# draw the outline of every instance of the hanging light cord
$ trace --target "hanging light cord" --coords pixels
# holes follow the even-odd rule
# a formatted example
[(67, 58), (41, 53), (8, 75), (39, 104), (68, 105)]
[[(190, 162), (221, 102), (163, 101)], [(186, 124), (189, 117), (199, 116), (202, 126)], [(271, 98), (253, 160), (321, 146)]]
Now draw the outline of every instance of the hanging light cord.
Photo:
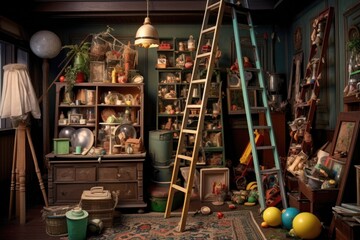
[(149, 17), (149, 0), (147, 0), (147, 17)]

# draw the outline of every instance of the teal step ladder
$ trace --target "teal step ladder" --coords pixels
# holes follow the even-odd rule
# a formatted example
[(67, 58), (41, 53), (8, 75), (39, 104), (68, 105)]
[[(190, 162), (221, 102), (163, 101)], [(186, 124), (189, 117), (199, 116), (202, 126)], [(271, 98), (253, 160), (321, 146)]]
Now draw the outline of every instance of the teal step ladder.
[[(192, 193), (197, 161), (199, 156), (199, 151), (201, 147), (202, 133), (206, 111), (207, 102), (211, 87), (211, 79), (213, 74), (215, 63), (215, 58), (218, 42), (219, 31), (226, 5), (230, 6), (232, 13), (237, 53), (237, 58), (242, 59), (239, 29), (239, 25), (237, 21), (238, 7), (233, 2), (229, 3), (222, 0), (218, 1), (214, 0), (207, 0), (204, 16), (195, 57), (187, 99), (184, 109), (184, 113), (179, 135), (178, 145), (175, 157), (172, 177), (169, 188), (169, 192), (167, 202), (164, 218), (170, 217), (174, 195), (178, 191), (183, 192), (185, 196), (180, 222), (177, 231), (184, 232)], [(255, 129), (269, 130), (271, 139), (272, 146), (252, 148), (252, 152), (259, 192), (259, 201), (262, 209), (265, 208), (264, 190), (262, 186), (262, 176), (265, 174), (278, 174), (283, 204), (286, 207), (286, 198), (282, 178), (281, 170), (271, 123), (270, 112), (267, 101), (263, 77), (260, 68), (260, 64), (257, 59), (256, 68), (252, 71), (259, 76), (259, 89), (263, 88), (262, 97), (265, 106), (254, 109), (250, 109), (247, 90), (243, 88), (243, 93), (250, 138), (251, 145), (256, 147), (253, 133)], [(257, 150), (273, 149), (276, 168), (260, 172)], [(251, 111), (265, 111), (268, 126), (253, 126), (251, 116)], [(185, 163), (189, 168), (186, 187), (178, 185), (178, 180), (180, 169)], [(252, 45), (258, 60), (254, 30), (251, 25), (250, 14), (243, 13), (242, 17), (247, 17), (249, 21), (245, 28), (250, 33)], [(244, 67), (239, 60), (239, 69), (242, 86), (245, 86)], [(193, 117), (194, 113), (197, 114), (198, 120), (195, 128), (189, 121), (189, 114)], [(193, 147), (189, 149), (187, 146), (187, 139), (194, 139)], [(195, 91), (200, 93), (200, 98), (193, 97)], [(204, 79), (200, 73), (206, 71), (206, 75)]]
[[(260, 63), (256, 40), (255, 32), (250, 13), (249, 11), (235, 4), (232, 0), (231, 3), (226, 4), (231, 6), (231, 12), (235, 43), (236, 51), (236, 56), (238, 60), (240, 80), (243, 98), (250, 141), (255, 174), (256, 176), (260, 208), (260, 212), (269, 206), (273, 206), (272, 204), (266, 203), (266, 191), (264, 187), (263, 179), (269, 175), (274, 175), (276, 178), (283, 208), (287, 208), (287, 201), (283, 178), (283, 173), (281, 169), (281, 161), (277, 150), (274, 130), (272, 124), (271, 113), (269, 108), (263, 71)], [(259, 151), (272, 151), (275, 168), (262, 170), (260, 167), (259, 158)], [(266, 146), (256, 146), (254, 133), (256, 130), (261, 131), (267, 131), (270, 139), (270, 145)], [(243, 60), (243, 47), (252, 49), (255, 64), (254, 68), (244, 67)], [(253, 113), (264, 113), (267, 125), (254, 125), (252, 117)], [(259, 103), (263, 106), (251, 106), (249, 99), (249, 92), (254, 91), (255, 88), (258, 96), (261, 96)], [(244, 36), (248, 36), (250, 39), (251, 46), (246, 46), (241, 40)], [(252, 74), (252, 86), (248, 86), (245, 74), (250, 74)]]

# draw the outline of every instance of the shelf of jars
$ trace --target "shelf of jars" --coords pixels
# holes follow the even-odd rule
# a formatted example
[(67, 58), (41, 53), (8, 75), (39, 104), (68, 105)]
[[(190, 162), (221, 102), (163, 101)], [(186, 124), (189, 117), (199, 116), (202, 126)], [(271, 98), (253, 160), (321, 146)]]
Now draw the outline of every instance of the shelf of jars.
[[(80, 133), (87, 134), (88, 142), (93, 144), (85, 147), (88, 148), (102, 149), (104, 154), (116, 154), (127, 153), (127, 141), (133, 139), (134, 145), (141, 145), (144, 136), (143, 123), (143, 109), (144, 105), (143, 100), (144, 94), (143, 87), (143, 83), (128, 83), (124, 84), (112, 83), (81, 83), (75, 84), (71, 92), (67, 92), (67, 87), (66, 83), (56, 83), (56, 98), (55, 117), (54, 138), (70, 138), (70, 153), (73, 152), (74, 144), (79, 143), (79, 139), (72, 139)], [(134, 152), (140, 152), (138, 148)]]

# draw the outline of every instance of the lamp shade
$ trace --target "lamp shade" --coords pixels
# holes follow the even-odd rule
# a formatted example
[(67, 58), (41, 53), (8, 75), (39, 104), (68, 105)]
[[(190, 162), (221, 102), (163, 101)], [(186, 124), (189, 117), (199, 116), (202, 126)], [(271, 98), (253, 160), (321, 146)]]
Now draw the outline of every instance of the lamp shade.
[(53, 58), (57, 56), (61, 50), (62, 46), (61, 42), (59, 38), (55, 33), (46, 30), (42, 30), (37, 32), (31, 37), (30, 42), (30, 47), (34, 54), (41, 58), (49, 59)]
[(150, 18), (148, 17), (146, 17), (144, 21), (144, 23), (137, 31), (135, 38), (135, 46), (137, 46), (147, 48), (151, 48), (158, 47), (159, 45), (159, 36), (157, 30), (151, 25)]
[(4, 72), (3, 85), (0, 106), (0, 118), (20, 118), (24, 117), (26, 119), (28, 112), (32, 114), (35, 119), (40, 119), (41, 113), (36, 95), (33, 87), (28, 73), (27, 66), (23, 64), (8, 64), (3, 67)]

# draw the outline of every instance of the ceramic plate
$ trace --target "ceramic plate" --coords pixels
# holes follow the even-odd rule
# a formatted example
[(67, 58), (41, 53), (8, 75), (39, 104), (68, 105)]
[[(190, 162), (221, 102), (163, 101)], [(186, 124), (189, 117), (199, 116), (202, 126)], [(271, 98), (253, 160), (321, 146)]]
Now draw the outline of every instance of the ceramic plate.
[(102, 110), (101, 115), (101, 119), (102, 117), (103, 122), (106, 122), (108, 117), (112, 115), (116, 115), (115, 111), (111, 108), (104, 108), (106, 109)]

